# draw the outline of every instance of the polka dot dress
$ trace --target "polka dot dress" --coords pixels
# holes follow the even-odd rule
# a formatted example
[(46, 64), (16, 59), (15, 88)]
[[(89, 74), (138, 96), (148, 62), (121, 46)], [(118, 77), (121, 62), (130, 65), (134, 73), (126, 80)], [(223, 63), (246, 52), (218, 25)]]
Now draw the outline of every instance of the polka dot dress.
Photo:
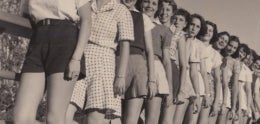
[[(96, 110), (105, 113), (106, 118), (110, 118), (119, 117), (121, 116), (121, 99), (120, 97), (114, 98), (113, 86), (115, 74), (115, 56), (114, 51), (110, 48), (108, 48), (93, 44), (88, 44), (87, 48), (86, 48), (84, 53), (86, 56), (86, 78), (83, 80), (77, 82), (74, 89), (78, 89), (73, 91), (72, 102), (76, 103), (79, 107), (88, 110), (86, 111), (91, 111)], [(84, 105), (85, 99), (86, 97), (86, 103), (84, 107)]]

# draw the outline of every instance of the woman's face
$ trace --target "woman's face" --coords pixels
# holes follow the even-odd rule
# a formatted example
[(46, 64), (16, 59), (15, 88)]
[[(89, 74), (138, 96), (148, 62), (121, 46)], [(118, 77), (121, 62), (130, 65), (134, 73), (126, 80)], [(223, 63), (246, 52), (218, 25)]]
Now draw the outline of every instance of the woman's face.
[(201, 28), (201, 23), (200, 19), (194, 17), (194, 19), (193, 17), (189, 26), (188, 33), (191, 37), (193, 37), (197, 36), (197, 35), (199, 32)]
[(213, 35), (213, 31), (214, 29), (212, 25), (207, 24), (206, 27), (207, 25), (207, 29), (206, 33), (202, 39), (205, 41), (210, 41), (212, 39)]
[(187, 21), (183, 15), (176, 15), (173, 17), (173, 21), (172, 19), (174, 26), (175, 24), (175, 27), (182, 30), (186, 27), (187, 23)]
[(246, 52), (245, 52), (243, 47), (241, 47), (238, 52), (239, 53), (239, 57), (240, 59), (244, 59), (246, 56)]
[(253, 58), (252, 55), (247, 55), (244, 60), (245, 66), (246, 64), (249, 68), (250, 66), (251, 64), (252, 66), (253, 61), (250, 60)]
[(253, 72), (254, 71), (259, 71), (260, 69), (260, 60), (256, 60), (252, 65)]
[(229, 40), (229, 37), (226, 35), (220, 35), (218, 38), (218, 39), (215, 43), (214, 45), (220, 50), (224, 49), (226, 47)]
[(122, 3), (128, 8), (133, 8), (135, 5), (137, 1), (138, 0), (122, 0)]
[(237, 43), (239, 42), (234, 41), (230, 41), (227, 45), (225, 49), (225, 53), (226, 52), (228, 56), (230, 56), (235, 53), (237, 49), (239, 44)]
[(150, 17), (154, 17), (155, 14), (158, 9), (158, 1), (160, 0), (143, 0), (142, 4), (142, 8), (143, 12), (144, 13)]
[(160, 11), (159, 12), (159, 18), (162, 23), (166, 23), (171, 21), (171, 17), (173, 16), (173, 9), (171, 5), (170, 6), (169, 2), (162, 2), (162, 7)]

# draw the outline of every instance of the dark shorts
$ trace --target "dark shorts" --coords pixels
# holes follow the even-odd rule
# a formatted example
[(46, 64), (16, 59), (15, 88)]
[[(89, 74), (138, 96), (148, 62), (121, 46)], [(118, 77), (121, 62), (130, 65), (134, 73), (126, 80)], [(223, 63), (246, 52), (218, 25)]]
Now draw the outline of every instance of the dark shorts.
[(56, 19), (56, 23), (52, 25), (53, 24), (47, 25), (39, 25), (35, 28), (32, 36), (30, 42), (28, 50), (26, 56), (24, 64), (22, 69), (22, 73), (31, 72), (31, 73), (38, 72), (45, 72), (46, 76), (48, 76), (54, 73), (66, 72), (65, 71), (66, 67), (68, 64), (73, 54), (75, 48), (77, 44), (78, 33), (78, 29), (76, 25), (67, 21), (61, 20), (60, 19), (61, 23), (57, 23)]

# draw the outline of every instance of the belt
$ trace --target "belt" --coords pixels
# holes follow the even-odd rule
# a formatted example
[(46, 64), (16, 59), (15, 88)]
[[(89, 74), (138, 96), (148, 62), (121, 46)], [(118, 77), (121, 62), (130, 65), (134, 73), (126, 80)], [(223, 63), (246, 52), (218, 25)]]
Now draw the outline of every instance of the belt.
[(70, 20), (66, 20), (52, 19), (43, 19), (45, 20), (41, 20), (35, 25), (38, 26), (42, 26), (57, 25), (72, 25), (76, 26), (76, 23)]

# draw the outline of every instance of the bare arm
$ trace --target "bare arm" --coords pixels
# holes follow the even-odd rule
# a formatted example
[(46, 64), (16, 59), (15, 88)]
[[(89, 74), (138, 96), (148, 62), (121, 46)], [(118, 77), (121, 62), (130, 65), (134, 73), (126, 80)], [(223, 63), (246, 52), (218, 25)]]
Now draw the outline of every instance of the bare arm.
[(214, 97), (214, 101), (213, 105), (216, 106), (217, 106), (217, 105), (219, 101), (221, 88), (222, 88), (221, 84), (221, 80), (220, 75), (221, 77), (220, 67), (216, 67), (218, 68), (213, 69), (214, 73), (214, 78), (215, 92), (215, 96), (212, 97)]
[(198, 70), (197, 66), (199, 65), (196, 65), (200, 63), (190, 63), (190, 76), (192, 84), (193, 87), (196, 94), (199, 94), (199, 80), (198, 76), (200, 76), (198, 74)]
[(209, 94), (209, 82), (206, 69), (206, 59), (202, 59), (200, 63), (200, 72), (203, 79), (204, 84), (205, 88), (205, 93), (208, 94)]
[(177, 41), (178, 52), (179, 56), (178, 54), (179, 59), (180, 75), (180, 84), (184, 84), (186, 80), (187, 70), (186, 72), (187, 68), (187, 63), (188, 63), (186, 59), (186, 50), (185, 48), (186, 44), (184, 36), (183, 37), (182, 36), (178, 42)]
[(236, 109), (236, 105), (238, 97), (239, 91), (239, 84), (238, 83), (239, 73), (234, 73), (234, 77), (232, 81), (232, 91), (231, 96), (232, 94), (231, 99), (231, 110), (232, 110)]
[(172, 85), (172, 69), (170, 57), (169, 52), (168, 50), (170, 49), (164, 48), (163, 51), (163, 62), (165, 69), (166, 75), (170, 90), (171, 93), (173, 89), (171, 88), (173, 88)]
[(115, 95), (119, 95), (120, 96), (124, 94), (125, 86), (125, 79), (127, 66), (129, 58), (129, 51), (130, 53), (129, 48), (130, 46), (129, 41), (123, 40), (125, 41), (120, 41), (120, 51), (119, 60), (119, 64), (117, 68), (115, 81), (114, 86), (114, 91)]
[(148, 73), (148, 80), (147, 84), (149, 91), (149, 97), (152, 98), (155, 94), (157, 90), (157, 85), (155, 77), (154, 60), (154, 54), (153, 49), (152, 36), (151, 31), (147, 31), (146, 33), (145, 31), (145, 41), (146, 49), (147, 57)]
[(69, 64), (68, 71), (68, 75), (67, 75), (69, 79), (70, 79), (79, 73), (80, 69), (80, 61), (89, 38), (91, 29), (91, 9), (90, 2), (87, 3), (79, 8), (79, 13), (80, 19), (81, 21), (79, 34), (77, 44), (74, 52)]

